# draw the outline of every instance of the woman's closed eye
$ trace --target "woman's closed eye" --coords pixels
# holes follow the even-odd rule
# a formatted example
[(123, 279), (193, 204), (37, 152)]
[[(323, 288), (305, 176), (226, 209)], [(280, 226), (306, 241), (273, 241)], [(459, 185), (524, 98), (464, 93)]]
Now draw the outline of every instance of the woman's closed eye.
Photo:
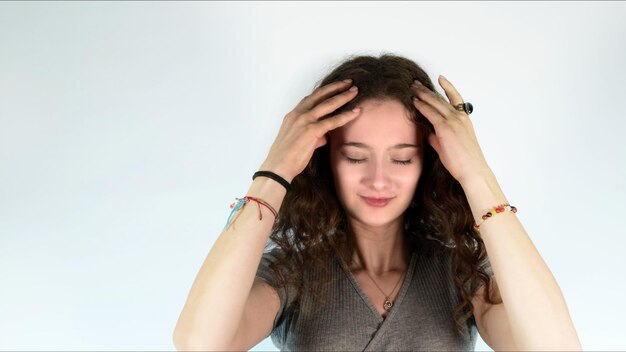
[[(346, 159), (351, 163), (355, 164), (359, 164), (364, 162), (368, 159), (366, 158), (361, 159), (351, 158), (346, 156)], [(392, 162), (397, 164), (402, 165), (410, 164), (413, 161), (410, 159), (408, 160), (392, 160)]]

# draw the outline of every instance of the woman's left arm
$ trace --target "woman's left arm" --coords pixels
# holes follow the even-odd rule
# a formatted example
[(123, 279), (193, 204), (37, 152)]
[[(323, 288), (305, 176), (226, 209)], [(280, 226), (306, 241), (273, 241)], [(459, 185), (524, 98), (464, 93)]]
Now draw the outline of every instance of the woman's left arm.
[[(506, 210), (489, 218), (480, 225), (480, 236), (484, 243), (494, 273), (497, 279), (497, 286), (508, 316), (509, 324), (516, 346), (521, 350), (583, 350), (571, 318), (563, 295), (554, 277), (530, 239), (515, 213)], [(476, 222), (494, 206), (508, 203), (493, 174), (489, 173), (480, 177), (464, 180), (463, 187)]]
[[(583, 350), (562, 293), (554, 277), (530, 239), (515, 213), (506, 210), (489, 218), (480, 225), (480, 236), (485, 244), (492, 269), (497, 279), (497, 286), (505, 308), (514, 345), (521, 350)], [(480, 220), (484, 214), (494, 207), (508, 202), (501, 189), (479, 146), (469, 115), (458, 106), (463, 103), (462, 97), (451, 83), (441, 75), (438, 81), (450, 101), (417, 82), (411, 88), (415, 95), (414, 105), (433, 125), (435, 133), (429, 134), (428, 141), (438, 154), (442, 163), (463, 188), (475, 220)], [(490, 314), (493, 319), (500, 319), (502, 314)], [(483, 326), (495, 326), (490, 321)]]

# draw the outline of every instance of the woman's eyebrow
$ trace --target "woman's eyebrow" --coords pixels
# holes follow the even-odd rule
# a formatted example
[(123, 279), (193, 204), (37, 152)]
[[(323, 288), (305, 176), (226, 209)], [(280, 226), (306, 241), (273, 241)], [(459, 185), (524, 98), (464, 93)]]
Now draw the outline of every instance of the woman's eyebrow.
[[(345, 142), (340, 145), (340, 147), (352, 146), (353, 147), (368, 149), (372, 148), (368, 145), (364, 143), (358, 142)], [(387, 149), (394, 149), (413, 148), (419, 148), (419, 146), (414, 144), (404, 143), (399, 143)]]

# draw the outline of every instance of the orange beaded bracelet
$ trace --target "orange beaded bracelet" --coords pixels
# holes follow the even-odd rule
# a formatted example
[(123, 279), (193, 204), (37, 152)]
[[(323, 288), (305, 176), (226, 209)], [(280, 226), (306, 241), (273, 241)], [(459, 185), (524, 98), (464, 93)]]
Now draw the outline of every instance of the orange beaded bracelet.
[(477, 223), (474, 224), (473, 228), (478, 231), (481, 224), (486, 220), (496, 214), (501, 213), (505, 211), (511, 211), (515, 214), (517, 212), (517, 208), (508, 204), (503, 204), (495, 207), (491, 210), (483, 215), (482, 214), (481, 220)]

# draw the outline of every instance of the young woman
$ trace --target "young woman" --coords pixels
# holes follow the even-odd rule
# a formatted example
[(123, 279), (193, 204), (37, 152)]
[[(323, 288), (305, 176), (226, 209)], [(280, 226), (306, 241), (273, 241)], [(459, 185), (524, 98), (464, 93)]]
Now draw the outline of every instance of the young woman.
[(287, 114), (266, 159), (254, 176), (246, 196), (236, 201), (224, 228), (199, 271), (173, 335), (177, 349), (248, 350), (269, 335), (280, 350), (474, 350), (476, 330), (492, 349), (539, 349), (582, 350), (559, 286), (515, 215), (516, 208), (508, 203), (480, 149), (469, 117), (472, 107), (442, 75), (438, 80), (448, 99), (437, 94), (427, 74), (413, 61), (394, 55), (351, 57), (333, 70), (311, 94)]

